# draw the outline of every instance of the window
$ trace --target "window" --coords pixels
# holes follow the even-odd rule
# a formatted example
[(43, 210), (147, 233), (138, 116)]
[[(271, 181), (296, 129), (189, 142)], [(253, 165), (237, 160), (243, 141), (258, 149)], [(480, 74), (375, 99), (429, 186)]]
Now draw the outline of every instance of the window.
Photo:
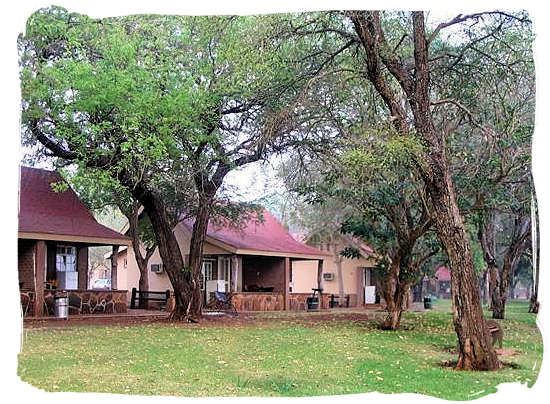
[(211, 261), (204, 261), (203, 264), (203, 272), (206, 280), (208, 281), (213, 280), (212, 273), (212, 268), (213, 266)]
[(202, 291), (205, 289), (206, 282), (212, 280), (213, 276), (213, 262), (204, 260), (202, 266), (202, 276), (200, 280), (201, 284), (200, 286)]
[(222, 268), (224, 276), (223, 280), (224, 279), (227, 282), (229, 282), (231, 278), (230, 267), (230, 258), (226, 257), (224, 257), (221, 262), (222, 262)]
[(57, 246), (56, 253), (56, 271), (61, 272), (76, 272), (76, 248), (71, 246)]

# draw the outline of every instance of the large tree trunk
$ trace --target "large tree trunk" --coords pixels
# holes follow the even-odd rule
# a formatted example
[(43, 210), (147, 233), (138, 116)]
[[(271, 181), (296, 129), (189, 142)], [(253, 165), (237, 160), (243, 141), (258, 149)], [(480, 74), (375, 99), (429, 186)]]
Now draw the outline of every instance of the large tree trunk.
[(416, 71), (414, 94), (414, 99), (411, 104), (416, 129), (427, 142), (427, 155), (419, 165), (419, 169), (426, 185), (436, 230), (439, 238), (447, 253), (451, 269), (451, 284), (453, 308), (453, 321), (459, 344), (459, 356), (456, 368), (467, 370), (492, 370), (500, 367), (483, 314), (470, 246), (470, 242), (459, 210), (446, 158), (443, 135), (437, 133), (431, 115), (428, 92), (429, 84), (428, 51), (424, 23), (424, 15), (420, 12), (413, 12), (414, 41), (415, 47), (414, 52)]
[(177, 240), (173, 231), (173, 227), (169, 219), (164, 205), (159, 195), (154, 191), (141, 184), (139, 184), (132, 189), (132, 194), (142, 205), (150, 220), (163, 264), (174, 290), (174, 297), (175, 303), (170, 317), (175, 320), (180, 320), (186, 318), (190, 319), (200, 317), (201, 313), (201, 301), (194, 299), (195, 291), (198, 287), (195, 283), (191, 282), (190, 272), (185, 265)]
[[(454, 327), (459, 339), (459, 357), (456, 368), (467, 370), (490, 370), (497, 369), (499, 365), (483, 315), (473, 264), (473, 260), (467, 235), (459, 213), (454, 194), (450, 185), (450, 180), (440, 182), (436, 180), (433, 185), (436, 185), (431, 191), (431, 202), (434, 209), (435, 224), (439, 237), (447, 252), (451, 269), (451, 284)], [(443, 197), (433, 198), (439, 194)]]
[(493, 370), (499, 368), (499, 364), (483, 314), (469, 240), (460, 214), (447, 165), (445, 153), (443, 148), (437, 149), (434, 142), (437, 138), (432, 127), (418, 125), (418, 130), (428, 134), (427, 138), (432, 139), (432, 151), (427, 155), (428, 164), (423, 167), (423, 174), (428, 194), (436, 230), (439, 238), (447, 253), (451, 269), (451, 283), (453, 318), (454, 327), (458, 337), (459, 347), (459, 356), (456, 369), (467, 370)]
[(457, 203), (445, 154), (445, 144), (442, 132), (437, 132), (431, 115), (428, 43), (422, 12), (413, 12), (414, 77), (394, 56), (385, 42), (378, 12), (352, 12), (351, 17), (354, 27), (365, 50), (367, 76), (383, 100), (390, 112), (395, 129), (404, 136), (409, 135), (408, 115), (383, 75), (380, 63), (384, 64), (406, 95), (407, 102), (410, 106), (415, 129), (425, 143), (425, 154), (416, 157), (418, 169), (425, 183), (435, 227), (439, 238), (447, 253), (450, 262), (453, 306), (453, 320), (459, 343), (459, 356), (456, 369), (489, 370), (498, 369), (499, 363), (483, 315), (469, 241)]
[(193, 226), (190, 244), (189, 267), (191, 278), (191, 282), (196, 286), (191, 298), (201, 307), (203, 302), (202, 293), (200, 287), (200, 279), (202, 275), (202, 267), (203, 247), (207, 232), (208, 224), (211, 212), (212, 203), (212, 199), (209, 199), (201, 201)]
[(415, 120), (417, 131), (424, 134), (425, 138), (429, 141), (429, 151), (424, 162), (419, 166), (425, 182), (437, 234), (447, 253), (451, 269), (451, 284), (454, 327), (459, 341), (459, 356), (456, 368), (467, 370), (492, 370), (499, 368), (499, 363), (491, 341), (489, 331), (485, 323), (480, 299), (478, 285), (474, 270), (473, 258), (470, 248), (470, 242), (456, 201), (456, 197), (451, 180), (441, 136), (437, 136), (431, 120), (422, 118), (430, 115), (429, 110), (429, 105), (419, 105), (416, 115), (420, 118)]
[(408, 309), (408, 303), (410, 292), (411, 283), (400, 280), (399, 276), (401, 268), (401, 260), (404, 258), (398, 255), (394, 257), (382, 279), (381, 284), (382, 294), (386, 303), (386, 308), (387, 314), (380, 327), (385, 330), (394, 330), (399, 327), (402, 313)]
[(533, 278), (531, 292), (529, 311), (531, 313), (538, 313), (539, 308), (538, 295), (540, 264), (539, 256), (540, 252), (539, 233), (539, 229), (538, 208), (535, 195), (533, 192), (531, 199), (531, 220), (532, 224), (531, 233), (531, 239), (533, 274)]

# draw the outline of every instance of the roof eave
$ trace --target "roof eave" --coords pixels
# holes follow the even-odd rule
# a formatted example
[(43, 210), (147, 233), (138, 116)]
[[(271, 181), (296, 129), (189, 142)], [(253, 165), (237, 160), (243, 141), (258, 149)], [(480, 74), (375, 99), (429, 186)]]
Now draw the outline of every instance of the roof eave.
[(26, 232), (18, 231), (18, 238), (23, 239), (30, 239), (54, 241), (72, 242), (79, 243), (84, 243), (98, 245), (119, 245), (128, 246), (132, 244), (130, 238), (124, 237), (116, 238), (79, 235), (72, 235), (37, 232)]

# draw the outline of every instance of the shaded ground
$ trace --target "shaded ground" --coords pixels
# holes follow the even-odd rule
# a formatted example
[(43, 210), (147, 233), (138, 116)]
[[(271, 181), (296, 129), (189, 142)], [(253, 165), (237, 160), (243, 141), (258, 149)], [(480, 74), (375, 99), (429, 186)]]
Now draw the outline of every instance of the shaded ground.
[(152, 324), (161, 324), (182, 327), (226, 327), (263, 326), (278, 325), (281, 320), (301, 325), (308, 325), (334, 321), (356, 323), (363, 322), (378, 317), (376, 313), (365, 311), (336, 309), (338, 310), (327, 310), (320, 312), (302, 312), (278, 313), (253, 312), (241, 313), (236, 317), (225, 314), (217, 315), (205, 315), (199, 324), (183, 322), (173, 322), (168, 319), (168, 313), (149, 311), (140, 311), (138, 315), (132, 315), (133, 311), (129, 311), (128, 315), (109, 316), (105, 315), (87, 316), (71, 316), (67, 319), (58, 319), (54, 318), (48, 319), (24, 319), (24, 329), (68, 327), (93, 326), (134, 326)]
[(514, 303), (509, 306), (506, 320), (500, 322), (505, 334), (501, 358), (507, 366), (496, 372), (458, 372), (442, 365), (456, 360), (456, 340), (446, 302), (436, 302), (439, 310), (406, 313), (402, 329), (392, 332), (378, 330), (377, 323), (384, 313), (348, 310), (312, 313), (267, 312), (242, 314), (237, 318), (204, 319), (200, 324), (170, 323), (163, 318), (145, 322), (127, 319), (112, 319), (110, 323), (97, 326), (86, 323), (92, 320), (70, 320), (62, 327), (26, 324), (18, 371), (22, 380), (47, 391), (104, 392), (143, 395), (211, 396), (304, 396), (345, 394), (375, 391), (386, 393), (412, 392), (457, 400), (469, 400), (494, 392), (498, 383), (519, 381), (531, 386), (537, 378), (542, 356), (542, 340), (535, 323), (536, 316), (527, 313), (527, 305)]

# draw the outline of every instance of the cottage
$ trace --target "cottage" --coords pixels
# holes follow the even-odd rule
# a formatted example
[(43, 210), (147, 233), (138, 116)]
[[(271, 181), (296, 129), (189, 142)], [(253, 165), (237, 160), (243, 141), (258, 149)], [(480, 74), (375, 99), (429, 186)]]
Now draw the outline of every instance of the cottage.
[[(238, 311), (287, 310), (306, 310), (306, 298), (311, 296), (313, 288), (323, 288), (321, 303), (322, 308), (329, 308), (332, 295), (338, 295), (339, 282), (336, 264), (339, 256), (332, 248), (321, 246), (311, 246), (295, 239), (268, 210), (263, 210), (262, 221), (252, 218), (238, 228), (211, 223), (208, 228), (204, 250), (201, 286), (205, 302), (217, 291), (231, 291), (234, 296), (233, 301)], [(368, 260), (342, 258), (341, 262), (344, 290), (349, 306), (356, 307), (380, 301), (376, 296), (376, 281), (372, 262)], [(118, 272), (118, 283), (126, 285), (126, 289), (138, 288), (139, 270), (132, 249), (122, 248), (118, 254), (118, 267), (124, 269)], [(163, 266), (157, 249), (149, 261), (149, 289), (153, 291), (173, 290)], [(192, 221), (182, 221), (175, 227), (174, 231), (186, 262), (188, 262), (192, 225)]]
[[(261, 221), (253, 217), (238, 228), (211, 223), (209, 224), (205, 243), (203, 250), (202, 287), (205, 303), (217, 291), (231, 291), (234, 295), (233, 301), (237, 309), (246, 311), (267, 310), (285, 310), (304, 309), (307, 296), (311, 295), (311, 287), (319, 287), (319, 279), (322, 284), (323, 262), (330, 258), (331, 254), (296, 241), (268, 211), (264, 210)], [(118, 252), (118, 266), (125, 269), (118, 274), (118, 283), (127, 285), (127, 289), (138, 288), (139, 270), (132, 249), (123, 248)], [(157, 249), (149, 261), (149, 288), (153, 291), (173, 290), (163, 266)], [(307, 293), (293, 293), (292, 287), (296, 264), (306, 261), (317, 274)], [(192, 225), (191, 221), (182, 221), (173, 229), (185, 259), (188, 263)]]
[[(323, 290), (327, 300), (332, 296), (336, 296), (340, 299), (331, 299), (349, 307), (360, 307), (380, 303), (379, 291), (377, 285), (376, 272), (374, 268), (375, 263), (372, 259), (360, 258), (345, 258), (339, 254), (345, 247), (359, 247), (369, 254), (374, 251), (363, 243), (341, 241), (337, 244), (333, 243), (316, 243), (312, 245), (329, 254), (323, 267)], [(294, 294), (310, 292), (316, 278), (316, 269), (308, 262), (304, 261), (296, 263), (293, 267), (293, 290)], [(344, 296), (340, 296), (342, 287)], [(329, 306), (329, 303), (325, 302), (325, 306)]]
[(443, 299), (447, 299), (451, 298), (451, 274), (450, 269), (442, 265), (437, 266), (433, 276), (424, 276), (418, 284), (413, 287), (413, 293), (414, 301), (422, 301), (423, 297), (429, 295)]
[(40, 316), (53, 314), (53, 304), (54, 296), (64, 294), (69, 296), (70, 313), (85, 314), (126, 311), (127, 294), (125, 290), (117, 290), (117, 261), (113, 262), (111, 270), (112, 282), (112, 291), (90, 290), (88, 279), (88, 248), (94, 246), (112, 246), (114, 253), (121, 246), (127, 246), (131, 243), (129, 238), (98, 223), (72, 189), (67, 186), (65, 190), (53, 191), (54, 184), (66, 184), (58, 172), (21, 166), (18, 241), (18, 269), (21, 300), (24, 315)]

